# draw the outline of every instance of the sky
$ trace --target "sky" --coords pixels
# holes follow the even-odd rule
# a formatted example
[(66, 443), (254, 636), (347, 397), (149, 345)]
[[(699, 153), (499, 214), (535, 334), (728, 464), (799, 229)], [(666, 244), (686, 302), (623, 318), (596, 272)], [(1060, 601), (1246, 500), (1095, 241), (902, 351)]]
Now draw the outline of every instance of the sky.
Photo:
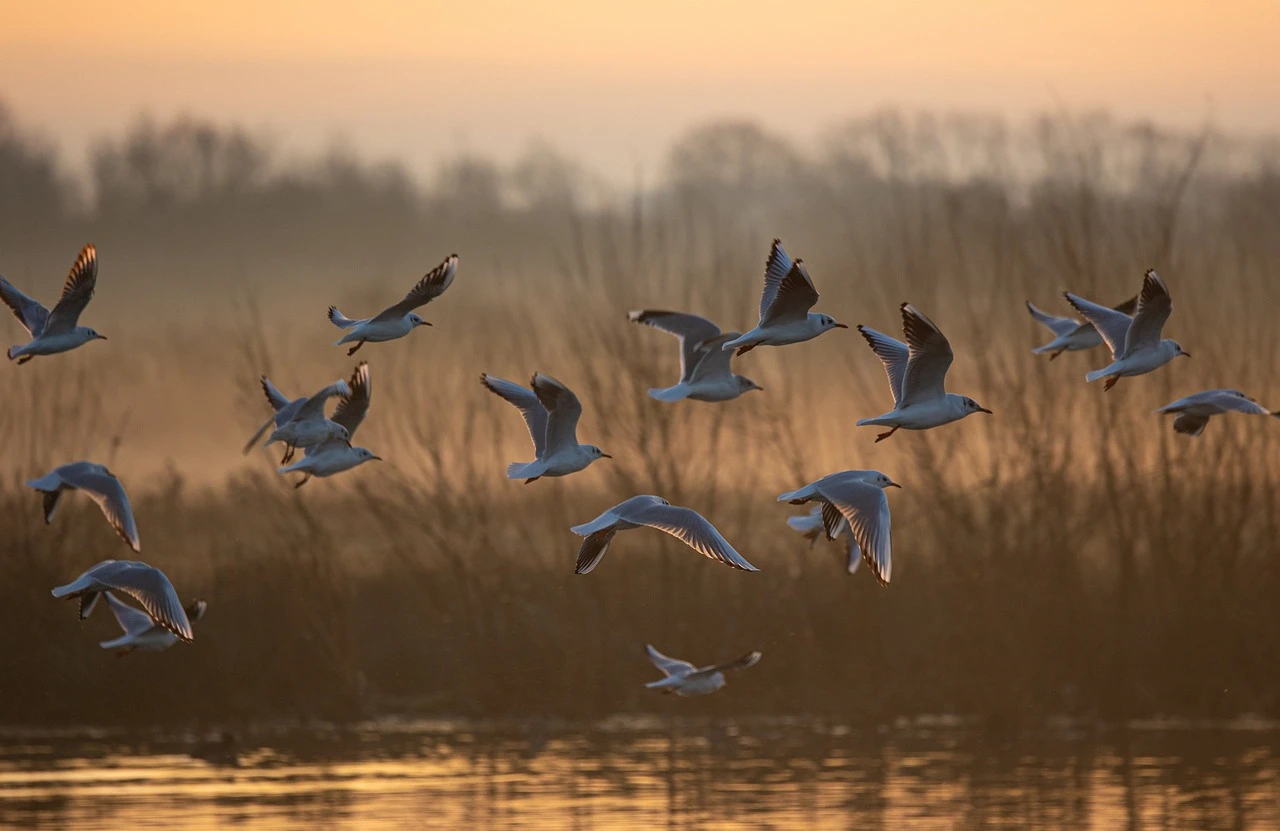
[(812, 139), (838, 120), (882, 107), (992, 113), (1017, 117), (1055, 109), (1107, 109), (1117, 115), (1191, 126), (1209, 119), (1222, 128), (1257, 133), (1280, 129), (1280, 4), (1274, 0), (1078, 0), (1071, 2), (901, 0), (817, 0), (785, 3), (750, 0), (649, 0), (642, 2), (476, 0), (466, 3), (230, 0), (198, 5), (159, 0), (0, 2), (0, 96), (23, 122), (60, 144), (72, 164), (82, 162), (91, 139), (122, 130), (142, 112), (159, 118), (188, 113), (245, 126), (290, 150), (315, 151), (341, 144), (373, 159), (397, 158), (425, 177), (440, 160), (466, 152), (511, 159), (536, 139), (545, 140), (616, 181), (657, 170), (671, 141), (692, 126), (722, 118), (750, 118), (795, 139)]

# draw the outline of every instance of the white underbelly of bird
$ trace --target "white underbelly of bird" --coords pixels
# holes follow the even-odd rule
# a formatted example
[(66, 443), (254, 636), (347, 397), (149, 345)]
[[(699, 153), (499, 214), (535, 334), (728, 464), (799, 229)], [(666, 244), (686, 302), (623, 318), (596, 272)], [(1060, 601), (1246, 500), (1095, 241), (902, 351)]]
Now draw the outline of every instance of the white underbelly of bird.
[(407, 316), (389, 321), (381, 321), (370, 319), (361, 322), (334, 344), (339, 345), (356, 341), (383, 342), (398, 339), (405, 336), (416, 327)]
[(59, 354), (81, 346), (96, 337), (87, 331), (77, 329), (72, 331), (51, 335), (42, 335), (23, 345), (11, 347), (8, 351), (8, 358), (15, 359), (24, 356), (45, 356)]
[(684, 697), (711, 694), (725, 687), (726, 681), (724, 674), (719, 672), (708, 674), (695, 673), (687, 676), (672, 676), (645, 684), (646, 688), (660, 690)]
[(924, 430), (947, 424), (962, 419), (968, 415), (968, 411), (946, 397), (911, 404), (903, 408), (892, 410), (880, 416), (858, 420), (855, 426), (887, 426), (910, 430)]
[(1090, 382), (1109, 377), (1130, 377), (1148, 373), (1172, 361), (1179, 353), (1169, 346), (1170, 341), (1161, 341), (1153, 346), (1140, 349), (1121, 359), (1114, 361), (1106, 367), (1090, 372), (1086, 376), (1086, 380)]
[(820, 323), (820, 316), (810, 312), (805, 319), (776, 325), (758, 326), (736, 339), (725, 343), (722, 348), (726, 350), (742, 347), (765, 345), (778, 346), (800, 343), (815, 338), (827, 329)]

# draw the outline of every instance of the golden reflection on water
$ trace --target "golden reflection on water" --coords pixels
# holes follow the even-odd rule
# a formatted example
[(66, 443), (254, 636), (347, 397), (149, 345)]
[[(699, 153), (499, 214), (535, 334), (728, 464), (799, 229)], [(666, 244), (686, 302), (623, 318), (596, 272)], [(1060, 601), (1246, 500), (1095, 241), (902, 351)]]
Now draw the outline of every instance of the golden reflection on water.
[(1280, 758), (1275, 730), (1138, 730), (1104, 736), (1082, 729), (997, 738), (959, 727), (904, 726), (887, 732), (797, 721), (740, 723), (647, 721), (575, 727), (414, 724), (372, 725), (350, 731), (286, 732), (240, 739), (232, 753), (193, 737), (0, 739), (0, 827), (75, 828), (306, 829), (321, 828), (732, 828), (746, 822), (754, 826), (819, 829), (1118, 828), (1270, 829), (1280, 827)]

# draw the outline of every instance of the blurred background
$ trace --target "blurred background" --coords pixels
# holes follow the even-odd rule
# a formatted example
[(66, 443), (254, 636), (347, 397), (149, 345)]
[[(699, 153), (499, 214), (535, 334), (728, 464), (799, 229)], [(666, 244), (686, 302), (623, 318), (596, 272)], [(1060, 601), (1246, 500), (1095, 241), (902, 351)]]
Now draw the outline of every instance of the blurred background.
[[(1266, 418), (1216, 418), (1201, 438), (1178, 437), (1152, 409), (1206, 387), (1234, 387), (1279, 407), (1280, 193), (1280, 7), (1268, 2), (886, 3), (421, 4), (223, 3), (209, 9), (138, 0), (106, 7), (85, 1), (13, 10), (0, 34), (0, 274), (50, 305), (82, 244), (98, 245), (99, 289), (83, 320), (111, 338), (64, 356), (0, 368), (0, 496), (4, 526), (0, 722), (21, 727), (218, 731), (226, 725), (419, 717), (578, 723), (637, 713), (696, 719), (805, 718), (870, 732), (944, 713), (999, 732), (1158, 718), (1265, 726), (1279, 719), (1280, 425)], [(679, 377), (675, 340), (625, 320), (629, 308), (689, 310), (741, 331), (754, 325), (764, 261), (775, 235), (808, 264), (829, 315), (895, 333), (900, 301), (914, 302), (944, 329), (958, 356), (947, 383), (996, 413), (879, 444), (853, 421), (891, 408), (881, 366), (855, 331), (736, 358), (734, 368), (766, 389), (726, 404), (661, 404), (644, 393)], [(96, 647), (116, 629), (105, 613), (81, 623), (47, 592), (99, 560), (126, 554), (88, 499), (70, 499), (48, 528), (25, 480), (81, 457), (108, 464), (130, 490), (147, 560), (211, 607), (192, 646), (120, 660)], [(357, 442), (388, 459), (297, 490), (275, 473), (276, 451), (239, 452), (268, 411), (257, 382), (263, 372), (294, 397), (350, 374), (359, 358), (371, 362), (374, 403)], [(1104, 392), (1082, 376), (1107, 362), (1102, 349), (1045, 360), (1029, 350), (1049, 339), (1023, 301), (1066, 315), (1064, 288), (1112, 304), (1133, 295), (1151, 266), (1169, 283), (1176, 308), (1167, 329), (1194, 357)], [(839, 545), (810, 546), (787, 527), (776, 493), (853, 466), (893, 476), (894, 584), (843, 574)], [(616, 457), (566, 479), (511, 484), (502, 471), (532, 453), (517, 413), (478, 384), (481, 371), (523, 382), (536, 370), (556, 375), (584, 400), (579, 436)], [(575, 525), (640, 492), (699, 509), (764, 573), (749, 576), (717, 566), (654, 533), (622, 537), (595, 574), (574, 576)], [(373, 315), (454, 250), (462, 260), (454, 287), (423, 313), (435, 326), (347, 358), (324, 310)], [(703, 665), (761, 648), (765, 660), (714, 697), (675, 701), (648, 695), (644, 642)], [(1248, 743), (1226, 754), (1252, 776), (1220, 819), (1276, 818), (1277, 757)], [(26, 333), (6, 314), (0, 334), (19, 344)], [(1271, 815), (1240, 808), (1259, 787)]]

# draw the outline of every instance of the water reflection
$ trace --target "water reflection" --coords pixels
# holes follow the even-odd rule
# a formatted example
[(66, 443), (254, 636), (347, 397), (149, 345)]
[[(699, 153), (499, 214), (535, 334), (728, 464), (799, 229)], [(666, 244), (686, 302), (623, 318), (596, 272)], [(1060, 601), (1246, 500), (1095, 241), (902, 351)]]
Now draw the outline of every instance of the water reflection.
[(384, 722), (341, 731), (281, 731), (243, 736), (137, 738), (123, 735), (8, 736), (0, 744), (0, 826), (71, 828), (347, 828), (718, 828), (746, 821), (759, 825), (816, 829), (1129, 828), (1267, 829), (1280, 827), (1280, 759), (1274, 730), (1131, 730), (1103, 737), (1091, 731), (1058, 731), (996, 739), (958, 725), (906, 725), (888, 732), (798, 721), (733, 723), (654, 720), (578, 726), (514, 726)]

